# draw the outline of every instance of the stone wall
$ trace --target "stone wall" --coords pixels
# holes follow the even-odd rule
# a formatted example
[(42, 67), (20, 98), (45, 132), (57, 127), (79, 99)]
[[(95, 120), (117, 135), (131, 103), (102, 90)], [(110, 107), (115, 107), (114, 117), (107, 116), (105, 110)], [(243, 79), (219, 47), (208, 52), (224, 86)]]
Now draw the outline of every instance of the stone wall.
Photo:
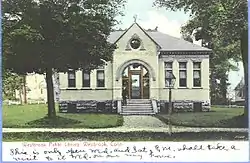
[(117, 109), (115, 106), (115, 102), (111, 100), (100, 101), (94, 100), (83, 100), (79, 101), (60, 101), (59, 104), (59, 112), (72, 113), (117, 113)]
[[(204, 101), (196, 101), (190, 100), (186, 100), (184, 101), (175, 101), (171, 102), (173, 103), (172, 109), (173, 107), (173, 112), (193, 112), (206, 111), (210, 111), (210, 104), (208, 102)], [(170, 101), (164, 100), (160, 100), (159, 102), (158, 100), (158, 105), (160, 109), (160, 112), (167, 112), (167, 108), (165, 108), (165, 104), (169, 102)], [(195, 110), (196, 107), (193, 105), (199, 105), (197, 104), (201, 103), (201, 110)]]
[[(59, 112), (72, 113), (117, 113), (117, 110), (116, 101), (108, 100), (101, 101), (93, 100), (82, 100), (80, 101), (60, 101), (59, 104)], [(173, 112), (193, 112), (206, 111), (210, 111), (210, 107), (212, 107), (205, 101), (190, 101), (186, 100), (188, 101), (173, 101)], [(157, 102), (157, 104), (160, 113), (167, 113), (167, 108), (165, 108), (165, 104), (169, 102), (166, 100), (162, 100)], [(201, 106), (201, 110), (195, 110), (195, 106), (194, 108), (195, 103), (199, 104), (200, 102)]]

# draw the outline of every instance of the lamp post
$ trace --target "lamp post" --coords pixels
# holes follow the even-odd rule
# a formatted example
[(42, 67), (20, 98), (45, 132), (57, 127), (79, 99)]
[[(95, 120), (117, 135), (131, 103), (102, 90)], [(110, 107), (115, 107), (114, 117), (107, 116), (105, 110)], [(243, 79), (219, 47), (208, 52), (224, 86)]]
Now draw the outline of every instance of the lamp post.
[(169, 81), (168, 85), (169, 89), (169, 108), (168, 112), (169, 116), (168, 115), (169, 119), (168, 117), (169, 125), (168, 123), (169, 127), (169, 135), (173, 134), (172, 133), (172, 126), (171, 121), (172, 107), (172, 89), (174, 86), (176, 78), (175, 77), (172, 72), (169, 74)]

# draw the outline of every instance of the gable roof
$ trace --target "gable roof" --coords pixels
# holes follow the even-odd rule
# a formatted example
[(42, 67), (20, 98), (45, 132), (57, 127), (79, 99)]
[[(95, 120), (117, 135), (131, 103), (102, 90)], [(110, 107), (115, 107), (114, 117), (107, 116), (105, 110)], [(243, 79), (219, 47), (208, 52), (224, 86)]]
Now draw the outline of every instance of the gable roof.
[(149, 31), (143, 30), (137, 23), (133, 23), (128, 29), (124, 31), (124, 30), (115, 31), (111, 32), (110, 37), (109, 35), (108, 41), (111, 43), (115, 43), (120, 40), (120, 39), (134, 24), (138, 25), (139, 29), (140, 27), (144, 33), (157, 45), (160, 47), (160, 51), (211, 51), (213, 50), (197, 45), (192, 43), (184, 40), (184, 39), (174, 37), (167, 34), (165, 34), (155, 30), (151, 30)]
[[(136, 23), (134, 23), (126, 30), (122, 32), (124, 33), (120, 34), (119, 32), (120, 36), (119, 34), (118, 38), (114, 37), (112, 38), (115, 38), (115, 41), (111, 43), (117, 43), (127, 32), (127, 31), (131, 30), (129, 29), (131, 28), (135, 25), (139, 27), (144, 33), (146, 35), (157, 45), (160, 47), (160, 45), (146, 32), (139, 24), (135, 22)], [(111, 34), (112, 36), (113, 31)]]
[(151, 31), (153, 32), (148, 32), (150, 36), (158, 42), (161, 46), (161, 51), (204, 51), (210, 51), (212, 50), (195, 44), (190, 42), (183, 39), (174, 37), (167, 34), (162, 33), (157, 31)]

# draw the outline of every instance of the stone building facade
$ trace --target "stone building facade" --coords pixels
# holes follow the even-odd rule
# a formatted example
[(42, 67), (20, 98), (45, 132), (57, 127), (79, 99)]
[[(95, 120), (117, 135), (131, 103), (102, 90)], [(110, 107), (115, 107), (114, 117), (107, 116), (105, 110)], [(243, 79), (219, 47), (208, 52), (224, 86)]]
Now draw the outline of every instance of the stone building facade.
[(156, 30), (144, 30), (138, 23), (133, 23), (127, 30), (121, 31), (115, 31), (111, 33), (108, 41), (116, 44), (118, 48), (113, 52), (113, 62), (106, 62), (105, 65), (89, 73), (85, 73), (81, 71), (70, 71), (67, 73), (59, 73), (60, 93), (60, 112), (69, 112), (70, 110), (79, 111), (98, 111), (107, 110), (120, 113), (125, 112), (122, 102), (122, 91), (126, 91), (127, 98), (131, 106), (136, 106), (136, 102), (140, 107), (135, 107), (134, 113), (141, 111), (137, 109), (143, 108), (143, 104), (150, 104), (152, 110), (150, 113), (154, 114), (159, 112), (166, 107), (169, 97), (168, 86), (169, 78), (169, 74), (173, 73), (176, 78), (175, 84), (172, 90), (172, 99), (175, 111), (192, 111), (198, 108), (198, 110), (209, 110), (210, 106), (209, 85), (209, 56), (212, 52), (211, 50), (194, 44), (181, 39), (164, 34)]

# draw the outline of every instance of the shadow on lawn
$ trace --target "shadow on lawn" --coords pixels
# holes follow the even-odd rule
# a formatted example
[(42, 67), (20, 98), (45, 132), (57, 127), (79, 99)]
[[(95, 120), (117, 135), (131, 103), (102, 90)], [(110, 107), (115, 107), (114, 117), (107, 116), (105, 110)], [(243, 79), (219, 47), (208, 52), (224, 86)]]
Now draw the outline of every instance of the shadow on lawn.
[(226, 125), (232, 128), (248, 128), (248, 117), (247, 117), (243, 115), (239, 115), (241, 116), (236, 116), (230, 119), (228, 119), (220, 121), (221, 123)]
[(126, 133), (120, 132), (54, 132), (56, 133), (50, 132), (33, 132), (29, 133), (3, 133), (3, 141), (39, 141), (41, 142), (45, 140), (50, 141), (203, 141), (228, 140), (232, 141), (237, 140), (237, 141), (241, 140), (244, 141), (248, 140), (248, 132), (202, 132), (196, 133), (198, 132), (189, 132), (173, 133), (172, 137), (168, 133), (158, 132), (130, 132)]
[(62, 117), (58, 116), (55, 117), (57, 118), (51, 119), (46, 116), (44, 117), (43, 118), (32, 121), (29, 122), (24, 125), (26, 125), (30, 127), (35, 127), (37, 128), (46, 127), (44, 128), (49, 127), (62, 127), (62, 128), (66, 126), (71, 126), (81, 123), (81, 121), (76, 120)]
[[(240, 116), (235, 116), (231, 118), (218, 121), (217, 123), (205, 124), (205, 125), (201, 123), (202, 124), (190, 122), (188, 124), (187, 122), (183, 123), (182, 121), (175, 120), (171, 120), (172, 125), (186, 127), (191, 127), (214, 128), (248, 128), (248, 117), (247, 117), (243, 115), (238, 115)], [(157, 118), (163, 122), (167, 124), (168, 124), (168, 118), (160, 116), (161, 115), (156, 115), (156, 119)]]

